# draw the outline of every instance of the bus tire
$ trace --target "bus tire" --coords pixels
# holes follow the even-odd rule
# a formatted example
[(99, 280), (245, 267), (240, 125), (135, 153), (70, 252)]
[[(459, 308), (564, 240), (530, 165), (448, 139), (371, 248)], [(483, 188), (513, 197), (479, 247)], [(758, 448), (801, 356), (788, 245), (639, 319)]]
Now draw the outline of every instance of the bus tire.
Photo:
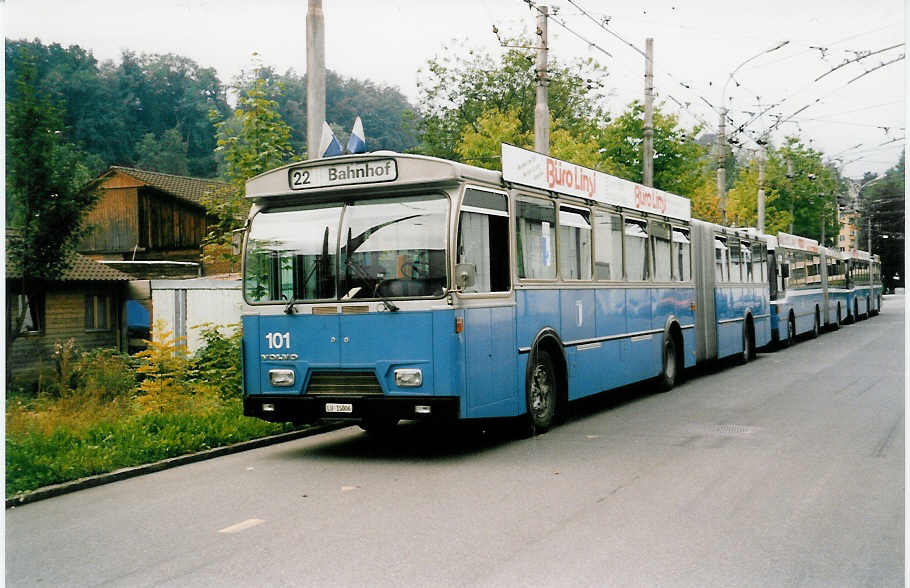
[(814, 322), (812, 330), (810, 333), (810, 337), (814, 339), (818, 337), (820, 332), (820, 313), (818, 307), (816, 307), (814, 315)]
[(536, 434), (546, 432), (552, 424), (556, 412), (558, 384), (553, 363), (548, 352), (544, 350), (537, 349), (532, 356), (533, 365), (526, 383), (526, 432), (532, 436)]
[(789, 315), (787, 322), (787, 328), (785, 336), (779, 340), (779, 346), (782, 348), (787, 348), (794, 344), (796, 335), (795, 317), (792, 312)]
[(741, 366), (756, 358), (754, 332), (754, 328), (751, 320), (747, 319), (743, 324), (743, 349), (738, 358), (738, 362)]
[(664, 392), (671, 390), (676, 384), (679, 377), (679, 364), (680, 352), (677, 345), (677, 342), (670, 332), (665, 332), (663, 336), (662, 349), (662, 369), (659, 381), (660, 390)]

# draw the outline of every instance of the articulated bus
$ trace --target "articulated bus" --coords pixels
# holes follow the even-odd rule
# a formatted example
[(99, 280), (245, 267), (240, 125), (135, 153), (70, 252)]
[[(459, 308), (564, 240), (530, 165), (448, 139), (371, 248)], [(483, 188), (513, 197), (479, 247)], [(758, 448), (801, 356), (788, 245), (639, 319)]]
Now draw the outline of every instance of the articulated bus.
[(773, 338), (774, 258), (763, 236), (691, 219), (689, 200), (517, 147), (502, 145), (502, 173), (437, 158), (386, 152), (336, 157), (291, 164), (249, 179), (246, 197), (253, 203), (244, 233), (242, 314), (244, 414), (271, 421), (304, 423), (322, 419), (355, 421), (369, 431), (389, 431), (400, 419), (473, 419), (516, 416), (525, 432), (545, 431), (568, 401), (652, 378), (662, 390), (672, 388), (685, 367), (733, 355), (746, 362)]
[(880, 311), (882, 290), (881, 279), (881, 265), (879, 256), (872, 256), (867, 251), (853, 250), (843, 253), (847, 265), (848, 279), (847, 289), (848, 293), (848, 308), (852, 309), (852, 316), (854, 320), (875, 315)]

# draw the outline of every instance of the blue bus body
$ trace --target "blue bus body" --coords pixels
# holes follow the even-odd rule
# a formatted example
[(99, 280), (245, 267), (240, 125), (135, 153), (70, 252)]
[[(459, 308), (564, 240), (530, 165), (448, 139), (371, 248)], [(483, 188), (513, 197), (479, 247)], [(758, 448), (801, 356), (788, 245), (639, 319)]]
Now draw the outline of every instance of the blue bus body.
[(664, 390), (672, 387), (682, 370), (702, 362), (736, 356), (747, 361), (781, 331), (781, 316), (792, 312), (802, 330), (817, 304), (809, 291), (775, 297), (775, 251), (766, 237), (689, 218), (689, 200), (504, 144), (502, 173), (433, 158), (384, 152), (295, 163), (252, 178), (246, 185), (252, 207), (244, 236), (243, 379), (244, 414), (272, 421), (310, 422), (321, 419), (358, 421), (369, 429), (404, 419), (475, 419), (523, 416), (536, 430), (545, 429), (564, 402), (653, 378)]

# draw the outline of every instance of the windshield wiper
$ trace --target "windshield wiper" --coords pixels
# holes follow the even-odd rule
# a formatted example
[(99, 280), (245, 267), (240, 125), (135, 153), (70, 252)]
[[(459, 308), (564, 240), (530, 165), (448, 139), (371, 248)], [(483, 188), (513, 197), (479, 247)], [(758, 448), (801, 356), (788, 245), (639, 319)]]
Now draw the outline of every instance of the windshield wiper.
[(374, 282), (373, 296), (380, 299), (389, 311), (398, 311), (399, 307), (379, 293), (379, 288), (386, 279), (378, 277), (374, 278), (369, 275), (359, 263), (350, 257), (347, 257), (345, 261), (347, 267), (353, 268), (360, 278), (368, 282)]

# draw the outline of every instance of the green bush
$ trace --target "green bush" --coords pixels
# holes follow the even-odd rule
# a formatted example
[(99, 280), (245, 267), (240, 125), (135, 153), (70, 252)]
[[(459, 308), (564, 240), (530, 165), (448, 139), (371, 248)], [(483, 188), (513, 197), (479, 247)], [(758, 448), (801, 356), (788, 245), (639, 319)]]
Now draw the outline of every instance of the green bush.
[(224, 336), (217, 325), (209, 324), (198, 325), (205, 344), (195, 354), (190, 366), (190, 377), (195, 380), (215, 386), (220, 390), (222, 398), (240, 398), (242, 394), (241, 351), (242, 332), (237, 325), (227, 325), (232, 330), (230, 336)]
[(77, 387), (80, 392), (104, 400), (110, 400), (132, 396), (135, 392), (138, 384), (136, 369), (137, 361), (133, 358), (114, 349), (98, 348), (83, 353), (79, 360), (76, 369), (76, 375)]

